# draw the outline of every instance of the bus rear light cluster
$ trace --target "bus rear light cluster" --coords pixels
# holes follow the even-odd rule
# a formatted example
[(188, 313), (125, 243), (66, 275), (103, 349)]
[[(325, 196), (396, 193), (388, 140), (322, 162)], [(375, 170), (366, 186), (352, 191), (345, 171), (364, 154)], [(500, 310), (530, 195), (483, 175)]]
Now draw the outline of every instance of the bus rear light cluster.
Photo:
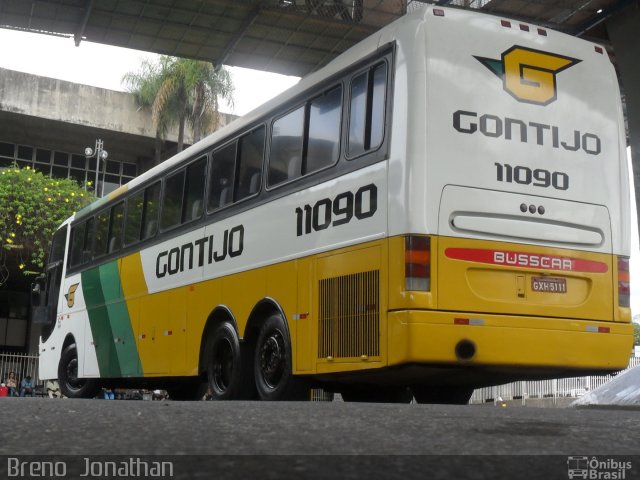
[(629, 308), (630, 306), (630, 284), (629, 261), (629, 257), (618, 257), (618, 302), (620, 307)]
[(409, 291), (430, 291), (431, 263), (430, 238), (421, 236), (408, 236), (405, 240), (405, 289)]
[(457, 325), (462, 325), (483, 326), (484, 324), (484, 320), (479, 318), (454, 318), (454, 324)]
[(601, 327), (591, 326), (587, 326), (586, 330), (587, 332), (596, 333), (610, 333), (610, 329), (609, 327), (605, 327), (599, 326)]

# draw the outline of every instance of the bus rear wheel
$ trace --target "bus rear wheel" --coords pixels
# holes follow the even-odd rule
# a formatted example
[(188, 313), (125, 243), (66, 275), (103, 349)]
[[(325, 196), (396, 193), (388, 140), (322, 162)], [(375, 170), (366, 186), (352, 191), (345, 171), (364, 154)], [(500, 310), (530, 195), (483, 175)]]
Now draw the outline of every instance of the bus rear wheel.
[(58, 377), (61, 393), (65, 396), (71, 398), (93, 398), (99, 392), (99, 382), (95, 379), (83, 379), (78, 377), (78, 362), (77, 349), (75, 344), (70, 344), (63, 350), (58, 367)]
[(269, 401), (282, 400), (310, 400), (310, 387), (304, 380), (293, 375), (292, 362), (292, 353), (290, 339), (282, 315), (274, 314), (265, 321), (261, 329), (257, 340), (254, 361), (254, 371), (256, 388), (260, 399)]
[(209, 393), (213, 400), (227, 400), (250, 399), (255, 397), (252, 378), (250, 353), (241, 345), (234, 326), (228, 322), (224, 322), (217, 326), (209, 338), (207, 348), (207, 374)]
[(464, 405), (468, 404), (474, 389), (470, 387), (460, 386), (413, 386), (412, 390), (417, 403), (426, 404), (441, 404)]

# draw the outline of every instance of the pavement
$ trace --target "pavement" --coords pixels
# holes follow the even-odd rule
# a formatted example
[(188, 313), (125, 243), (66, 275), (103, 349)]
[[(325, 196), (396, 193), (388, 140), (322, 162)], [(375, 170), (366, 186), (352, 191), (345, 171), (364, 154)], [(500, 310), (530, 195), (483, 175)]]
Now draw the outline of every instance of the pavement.
[(85, 463), (107, 457), (110, 461), (127, 462), (134, 458), (175, 462), (174, 478), (365, 478), (369, 479), (386, 478), (567, 478), (567, 462), (574, 456), (600, 459), (611, 467), (611, 459), (630, 461), (634, 467), (625, 470), (624, 480), (640, 477), (640, 423), (637, 411), (430, 405), (376, 404), (332, 402), (293, 402), (289, 403), (227, 402), (117, 401), (26, 398), (4, 398), (0, 403), (2, 425), (0, 439), (0, 479), (8, 476), (9, 458), (38, 462), (59, 458), (69, 466), (64, 478), (79, 478)]

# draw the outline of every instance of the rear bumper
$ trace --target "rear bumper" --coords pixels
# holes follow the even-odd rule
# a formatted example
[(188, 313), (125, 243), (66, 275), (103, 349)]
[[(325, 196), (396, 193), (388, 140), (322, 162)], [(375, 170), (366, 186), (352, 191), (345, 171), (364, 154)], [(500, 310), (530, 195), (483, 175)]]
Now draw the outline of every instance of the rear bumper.
[[(602, 322), (571, 319), (477, 314), (420, 310), (403, 310), (388, 313), (388, 366), (397, 366), (412, 364), (475, 367), (511, 367), (543, 370), (547, 372), (574, 370), (576, 374), (583, 372), (620, 370), (627, 367), (633, 342), (633, 326), (629, 323)], [(461, 359), (456, 354), (456, 346), (463, 341), (472, 343), (476, 351), (470, 359)], [(471, 319), (471, 325), (456, 324), (454, 319)], [(604, 329), (608, 329), (608, 333), (600, 333)]]

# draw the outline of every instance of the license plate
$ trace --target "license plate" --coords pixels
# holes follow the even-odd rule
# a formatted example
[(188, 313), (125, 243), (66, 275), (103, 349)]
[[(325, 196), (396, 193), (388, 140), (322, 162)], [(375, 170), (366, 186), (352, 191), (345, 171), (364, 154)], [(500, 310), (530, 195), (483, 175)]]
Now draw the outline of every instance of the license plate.
[(557, 293), (566, 293), (567, 289), (566, 278), (544, 277), (532, 277), (532, 289), (534, 292)]

